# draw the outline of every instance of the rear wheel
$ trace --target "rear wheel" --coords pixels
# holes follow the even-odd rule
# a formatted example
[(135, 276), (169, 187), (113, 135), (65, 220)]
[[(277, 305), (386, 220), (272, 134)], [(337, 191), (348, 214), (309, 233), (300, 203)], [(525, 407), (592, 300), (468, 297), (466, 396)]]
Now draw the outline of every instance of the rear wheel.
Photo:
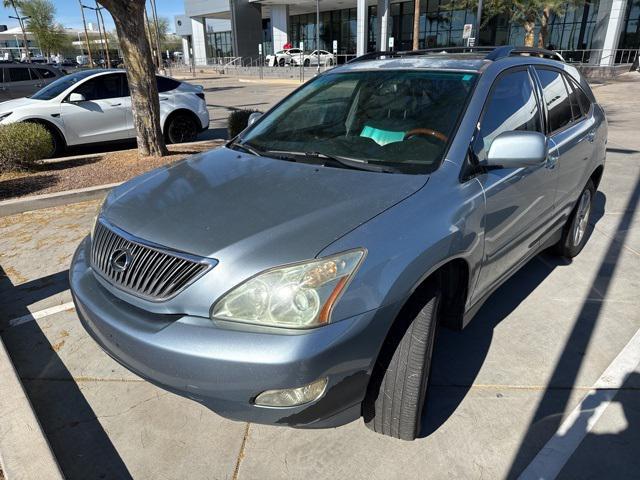
[(305, 60), (304, 61), (304, 66), (306, 67), (310, 66), (310, 61), (311, 60), (307, 59)]
[(363, 415), (367, 426), (375, 432), (405, 440), (414, 440), (420, 431), (422, 412), (428, 386), (433, 348), (438, 320), (438, 307), (440, 299), (440, 289), (434, 285), (430, 285), (421, 296), (421, 302), (405, 307), (393, 327), (378, 358), (363, 406)]
[(285, 60), (286, 59), (282, 58), (278, 60), (278, 64), (280, 67), (284, 67), (285, 65)]
[(180, 112), (172, 116), (168, 121), (165, 129), (167, 142), (172, 144), (189, 142), (193, 141), (197, 138), (198, 130), (198, 126), (195, 119), (189, 114)]
[(595, 186), (590, 179), (586, 186), (582, 192), (574, 209), (563, 229), (561, 240), (555, 245), (555, 252), (559, 255), (568, 258), (572, 258), (578, 255), (584, 247), (588, 238), (588, 228), (595, 196)]

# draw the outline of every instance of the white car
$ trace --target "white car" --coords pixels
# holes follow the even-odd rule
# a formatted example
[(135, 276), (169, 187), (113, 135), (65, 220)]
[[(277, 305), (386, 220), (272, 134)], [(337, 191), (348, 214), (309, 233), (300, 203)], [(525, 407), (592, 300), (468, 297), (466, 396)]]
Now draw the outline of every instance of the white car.
[(278, 66), (283, 67), (287, 65), (291, 64), (294, 58), (301, 58), (303, 55), (303, 51), (298, 48), (291, 48), (293, 49), (282, 50), (277, 52), (273, 55), (267, 55), (266, 58), (267, 66)]
[[(0, 103), (0, 125), (18, 122), (30, 122), (42, 124), (52, 135), (54, 142), (54, 154), (60, 153), (68, 146), (127, 140), (136, 138), (128, 83), (124, 70), (111, 69), (107, 70), (87, 70), (62, 77), (30, 96)], [(181, 143), (195, 140), (199, 132), (206, 130), (209, 125), (209, 116), (202, 87), (192, 85), (166, 77), (156, 76), (160, 100), (160, 117), (161, 127), (168, 143)]]
[[(333, 66), (335, 63), (335, 58), (333, 54), (327, 51), (319, 50), (315, 50), (310, 54), (306, 54), (302, 56), (303, 66), (316, 66), (319, 64), (322, 66)], [(291, 64), (295, 66), (300, 66), (300, 56), (296, 57), (291, 57)]]

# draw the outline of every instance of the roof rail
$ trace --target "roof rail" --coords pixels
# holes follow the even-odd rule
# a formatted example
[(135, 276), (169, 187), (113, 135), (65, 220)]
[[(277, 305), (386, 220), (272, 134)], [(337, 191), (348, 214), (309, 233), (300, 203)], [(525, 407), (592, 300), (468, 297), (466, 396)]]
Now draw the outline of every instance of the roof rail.
[(564, 58), (559, 53), (549, 50), (540, 48), (530, 47), (500, 46), (476, 46), (474, 47), (453, 47), (433, 48), (405, 51), (382, 51), (370, 52), (350, 60), (348, 63), (354, 63), (362, 61), (379, 59), (407, 57), (434, 54), (461, 53), (486, 53), (485, 59), (495, 61), (499, 59), (515, 55), (524, 55), (537, 56), (557, 60), (564, 62)]
[(520, 46), (517, 47), (513, 46), (502, 46), (496, 48), (486, 56), (486, 59), (493, 61), (515, 55), (523, 55), (536, 56), (556, 60), (563, 62), (565, 61), (561, 54), (558, 53), (551, 50), (541, 48)]
[(370, 52), (350, 60), (348, 63), (357, 63), (355, 62), (384, 58), (394, 58), (423, 55), (434, 54), (461, 53), (489, 52), (493, 51), (496, 47), (488, 46), (481, 46), (477, 47), (452, 47), (432, 48), (416, 50), (398, 51), (380, 51)]

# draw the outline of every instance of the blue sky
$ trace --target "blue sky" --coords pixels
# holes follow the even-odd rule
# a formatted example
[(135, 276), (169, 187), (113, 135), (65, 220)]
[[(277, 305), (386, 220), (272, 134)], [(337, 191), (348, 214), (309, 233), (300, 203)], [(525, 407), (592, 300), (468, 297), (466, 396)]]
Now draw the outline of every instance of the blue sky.
[[(77, 28), (82, 27), (82, 20), (78, 0), (51, 0), (55, 6), (57, 11), (57, 21), (67, 27)], [(184, 4), (182, 0), (156, 0), (159, 17), (166, 17), (170, 22), (170, 31), (173, 31), (173, 16), (184, 12)], [(12, 9), (5, 9), (0, 6), (0, 24), (6, 25), (10, 28), (17, 25), (17, 21), (8, 17), (10, 15), (14, 16)], [(107, 30), (111, 30), (115, 28), (111, 17), (107, 12), (103, 11)], [(95, 23), (95, 12), (89, 10), (85, 10), (87, 21)], [(83, 0), (84, 5), (95, 6), (95, 0)]]

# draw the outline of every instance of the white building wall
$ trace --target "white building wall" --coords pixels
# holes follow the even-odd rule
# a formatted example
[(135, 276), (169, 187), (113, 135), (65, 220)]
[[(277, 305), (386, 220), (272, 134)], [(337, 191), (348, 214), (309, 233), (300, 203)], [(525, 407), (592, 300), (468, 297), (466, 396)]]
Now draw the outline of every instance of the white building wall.
[(272, 31), (273, 47), (274, 51), (281, 50), (288, 41), (289, 10), (289, 5), (273, 5), (271, 8), (271, 21)]
[(206, 65), (207, 59), (205, 33), (205, 20), (202, 18), (191, 18), (192, 28), (192, 38), (193, 60), (196, 65)]

